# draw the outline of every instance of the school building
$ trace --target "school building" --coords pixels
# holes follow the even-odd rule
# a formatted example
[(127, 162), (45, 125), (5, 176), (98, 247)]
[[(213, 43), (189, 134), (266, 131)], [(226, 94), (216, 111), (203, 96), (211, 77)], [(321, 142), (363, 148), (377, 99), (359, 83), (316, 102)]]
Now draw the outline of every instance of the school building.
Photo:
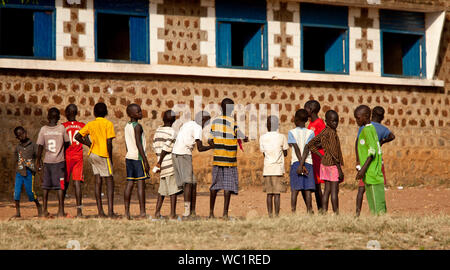
[[(13, 149), (17, 141), (13, 133), (14, 126), (23, 125), (35, 141), (40, 127), (46, 123), (47, 109), (55, 106), (62, 111), (71, 102), (79, 107), (79, 120), (86, 122), (94, 119), (92, 106), (101, 100), (109, 106), (109, 118), (115, 125), (117, 137), (114, 142), (114, 163), (117, 184), (125, 179), (125, 147), (123, 129), (128, 120), (125, 109), (129, 103), (141, 104), (145, 118), (141, 121), (149, 143), (157, 126), (162, 124), (161, 113), (177, 105), (185, 105), (193, 114), (195, 99), (201, 96), (203, 105), (215, 104), (228, 96), (237, 103), (254, 109), (240, 121), (259, 121), (259, 131), (265, 122), (260, 110), (279, 114), (282, 134), (293, 128), (294, 112), (310, 99), (317, 99), (322, 104), (321, 118), (329, 108), (336, 110), (340, 117), (339, 133), (345, 162), (346, 183), (355, 184), (354, 145), (357, 128), (352, 112), (359, 104), (380, 105), (386, 109), (385, 125), (395, 133), (397, 139), (383, 147), (388, 182), (392, 185), (435, 184), (449, 181), (450, 147), (450, 2), (445, 0), (157, 0), (5, 0), (0, 3), (0, 135), (5, 144), (0, 150), (0, 190), (12, 191), (14, 175)], [(238, 154), (238, 166), (241, 186), (261, 184), (263, 157), (259, 150), (258, 133)], [(200, 183), (211, 184), (212, 152), (194, 153), (194, 168)], [(91, 169), (86, 160), (85, 171), (91, 186)], [(151, 160), (155, 161), (154, 152), (149, 149)], [(278, 105), (277, 111), (270, 104)]]

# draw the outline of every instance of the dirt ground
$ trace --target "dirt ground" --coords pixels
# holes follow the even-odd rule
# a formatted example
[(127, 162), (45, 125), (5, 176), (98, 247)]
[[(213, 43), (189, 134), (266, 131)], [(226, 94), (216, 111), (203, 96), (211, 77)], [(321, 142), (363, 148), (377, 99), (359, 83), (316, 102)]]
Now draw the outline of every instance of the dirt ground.
[[(405, 187), (401, 189), (397, 187), (389, 187), (386, 194), (388, 213), (398, 216), (411, 215), (419, 216), (444, 214), (450, 216), (450, 187), (444, 186), (433, 187), (427, 186)], [(267, 214), (266, 205), (266, 195), (262, 191), (261, 187), (247, 187), (240, 190), (238, 196), (232, 196), (229, 213), (231, 217), (255, 217)], [(354, 214), (355, 209), (355, 201), (357, 190), (341, 188), (339, 195), (340, 213)], [(200, 186), (197, 192), (197, 216), (206, 217), (209, 213), (209, 191), (208, 186)], [(6, 220), (15, 214), (15, 209), (13, 199), (3, 198), (0, 202), (0, 220)], [(22, 194), (21, 210), (22, 218), (27, 219), (36, 217), (37, 213), (34, 204), (27, 201), (26, 195)], [(86, 196), (83, 200), (83, 212), (86, 217), (94, 217), (97, 213), (95, 198)], [(74, 189), (69, 190), (69, 196), (66, 200), (66, 206), (65, 211), (71, 216), (76, 216)], [(148, 216), (154, 216), (157, 194), (148, 192), (146, 210)], [(290, 213), (290, 192), (281, 195), (281, 215)], [(117, 214), (123, 215), (124, 211), (123, 202), (123, 194), (117, 193), (115, 197), (115, 204), (114, 209)], [(215, 209), (216, 218), (222, 216), (223, 206), (223, 193), (219, 192)], [(133, 215), (139, 215), (139, 207), (135, 188), (133, 192), (131, 211)], [(57, 202), (56, 197), (50, 196), (49, 211), (52, 215), (57, 213)], [(306, 212), (304, 204), (300, 194), (297, 203), (297, 212), (302, 213)], [(183, 211), (183, 198), (181, 194), (177, 201), (177, 214), (181, 215)], [(170, 201), (168, 197), (163, 205), (161, 214), (165, 216), (169, 214), (169, 207)], [(369, 215), (368, 205), (364, 200), (362, 215)], [(105, 213), (108, 209), (105, 196), (103, 202)], [(313, 197), (314, 212), (317, 212), (314, 196)], [(331, 212), (331, 204), (328, 211)]]

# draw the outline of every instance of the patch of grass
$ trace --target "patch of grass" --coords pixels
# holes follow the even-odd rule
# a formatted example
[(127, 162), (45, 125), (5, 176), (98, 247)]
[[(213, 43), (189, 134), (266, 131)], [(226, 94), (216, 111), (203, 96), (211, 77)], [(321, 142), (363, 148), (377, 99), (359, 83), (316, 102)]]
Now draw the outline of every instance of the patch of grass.
[(365, 249), (369, 240), (378, 240), (382, 249), (450, 249), (450, 216), (445, 215), (425, 216), (367, 216), (355, 218), (351, 215), (297, 215), (284, 216), (277, 218), (253, 218), (245, 220), (226, 221), (220, 220), (201, 220), (182, 222), (139, 220), (79, 219), (63, 219), (47, 220), (41, 219), (4, 221), (0, 222), (0, 249), (65, 249), (69, 240), (78, 240), (82, 249), (221, 249), (280, 249), (284, 250), (313, 249)]

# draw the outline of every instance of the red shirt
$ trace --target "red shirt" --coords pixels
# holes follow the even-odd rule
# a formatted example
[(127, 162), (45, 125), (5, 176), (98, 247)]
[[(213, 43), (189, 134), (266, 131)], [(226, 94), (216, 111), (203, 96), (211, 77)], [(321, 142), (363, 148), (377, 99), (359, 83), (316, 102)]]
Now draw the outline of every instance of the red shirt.
[(67, 149), (66, 152), (66, 159), (70, 158), (73, 159), (83, 159), (83, 149), (82, 144), (75, 140), (75, 136), (85, 125), (84, 123), (76, 121), (69, 121), (62, 124), (65, 128), (70, 140), (71, 144)]
[[(314, 121), (315, 122), (310, 122), (308, 126), (308, 130), (309, 129), (313, 131), (314, 131), (314, 135), (316, 136), (322, 132), (322, 130), (326, 128), (326, 125), (324, 121), (320, 118), (319, 118)], [(324, 155), (324, 151), (322, 148), (318, 151), (323, 155)], [(314, 152), (313, 155), (315, 155)]]

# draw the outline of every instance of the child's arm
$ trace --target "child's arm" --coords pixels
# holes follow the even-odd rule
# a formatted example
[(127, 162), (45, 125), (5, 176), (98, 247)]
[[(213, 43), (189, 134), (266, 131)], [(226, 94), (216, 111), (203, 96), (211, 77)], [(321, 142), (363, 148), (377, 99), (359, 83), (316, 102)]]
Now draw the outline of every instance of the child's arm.
[[(289, 145), (293, 147), (298, 160), (300, 161), (302, 160), (302, 156), (299, 148), (297, 144), (295, 143), (290, 143)], [(298, 175), (299, 174), (302, 174), (303, 170), (303, 166), (299, 166), (297, 170)]]
[(42, 166), (41, 165), (41, 160), (43, 149), (44, 149), (43, 145), (38, 145), (38, 148), (36, 156), (36, 160), (35, 167), (37, 171), (40, 171)]
[(363, 179), (364, 175), (365, 175), (368, 168), (374, 157), (373, 156), (369, 156), (366, 160), (364, 164), (358, 172), (356, 176), (356, 180)]
[(77, 133), (75, 136), (75, 140), (76, 140), (82, 144), (85, 145), (90, 148), (92, 143), (91, 142), (87, 136), (84, 136), (84, 138), (81, 134)]
[(304, 166), (306, 159), (307, 158), (310, 151), (310, 150), (307, 143), (304, 147), (303, 154), (301, 159), (299, 169), (298, 167), (297, 172), (300, 168), (301, 170), (301, 172), (307, 175), (308, 175), (309, 172), (307, 170)]
[(322, 148), (321, 143), (321, 134), (323, 133), (321, 133), (315, 137), (311, 140), (310, 141), (307, 145), (311, 152), (315, 153), (317, 155), (321, 158), (323, 158), (323, 155), (318, 150)]
[[(143, 148), (142, 141), (142, 136), (143, 130), (141, 125), (139, 124), (137, 124), (134, 129), (135, 133), (135, 139), (137, 148), (139, 153), (143, 160), (144, 168), (148, 176), (150, 169), (150, 168), (145, 152)], [(111, 151), (111, 157), (112, 155), (112, 149)]]
[(355, 143), (355, 148), (356, 164), (359, 165), (360, 165), (358, 150), (358, 138), (356, 138)]
[(112, 155), (113, 150), (112, 141), (115, 138), (111, 138), (107, 139), (107, 149), (111, 164), (111, 166), (113, 162), (112, 159), (113, 156)]
[(213, 148), (213, 144), (212, 146), (211, 144), (207, 146), (203, 145), (202, 141), (199, 139), (198, 139), (194, 142), (196, 142), (197, 148), (199, 152), (202, 152), (207, 151)]
[(380, 142), (380, 146), (381, 146), (386, 143), (393, 141), (395, 139), (395, 135), (391, 132), (392, 133), (389, 133), (388, 137), (384, 139), (383, 138)]

